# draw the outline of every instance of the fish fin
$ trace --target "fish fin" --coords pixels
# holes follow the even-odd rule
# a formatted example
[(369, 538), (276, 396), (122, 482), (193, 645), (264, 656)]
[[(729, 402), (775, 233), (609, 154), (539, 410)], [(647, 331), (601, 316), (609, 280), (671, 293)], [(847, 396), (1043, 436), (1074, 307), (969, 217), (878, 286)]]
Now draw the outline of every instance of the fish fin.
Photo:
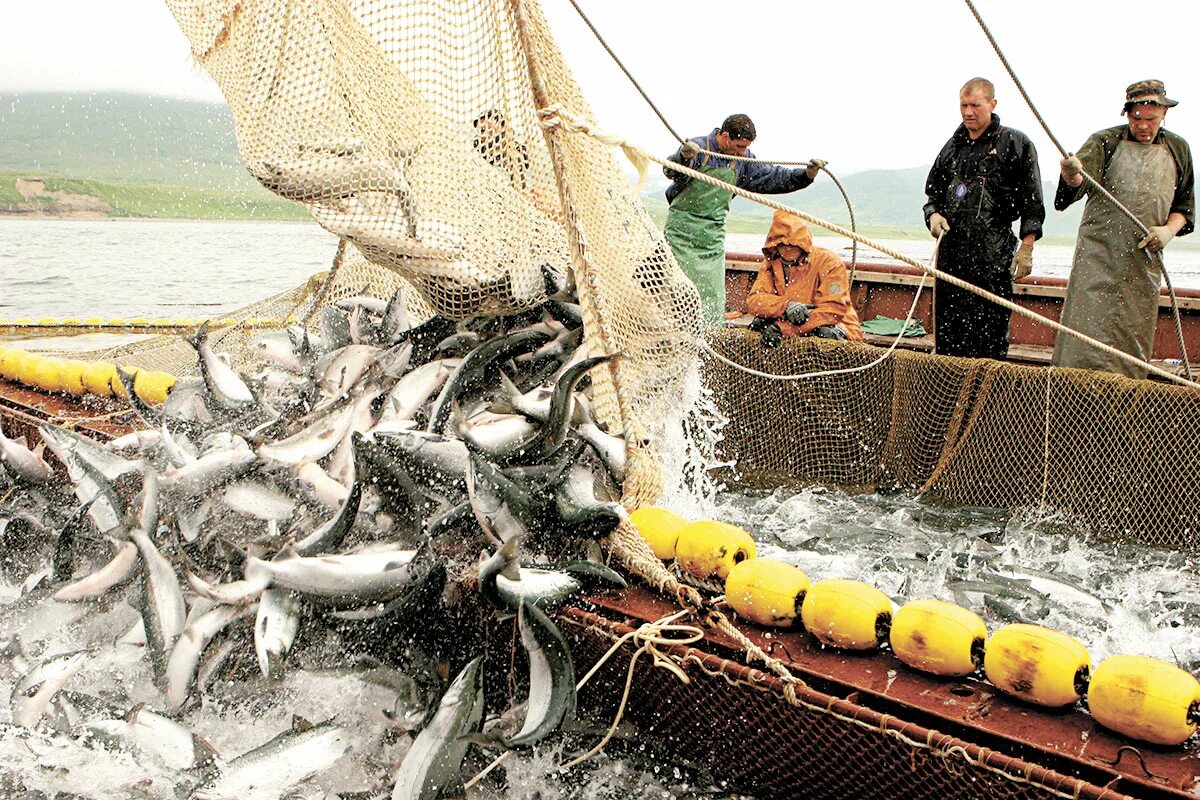
[(292, 731), (296, 733), (302, 733), (311, 729), (316, 726), (312, 722), (297, 714), (293, 714), (291, 723)]
[(134, 723), (140, 711), (146, 706), (145, 702), (138, 702), (124, 715), (123, 720), (128, 723)]
[(504, 542), (499, 551), (505, 560), (505, 564), (499, 573), (510, 580), (520, 580), (520, 563), (518, 558), (516, 558), (519, 537), (514, 536)]
[(208, 740), (192, 732), (193, 751), (195, 758), (191, 769), (201, 771), (212, 769), (220, 762), (220, 754)]

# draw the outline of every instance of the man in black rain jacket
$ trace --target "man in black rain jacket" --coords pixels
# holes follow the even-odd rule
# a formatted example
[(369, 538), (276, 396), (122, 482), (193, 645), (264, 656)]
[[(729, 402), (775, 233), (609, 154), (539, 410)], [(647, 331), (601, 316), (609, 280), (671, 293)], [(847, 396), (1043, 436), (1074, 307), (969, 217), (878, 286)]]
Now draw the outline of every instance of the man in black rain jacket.
[[(924, 217), (933, 237), (942, 237), (937, 261), (940, 269), (1006, 299), (1012, 299), (1012, 282), (1029, 274), (1032, 267), (1033, 244), (1041, 235), (1045, 213), (1037, 154), (1032, 142), (1020, 131), (1002, 126), (998, 117), (992, 113), (996, 105), (993, 83), (976, 77), (965, 84), (960, 93), (960, 109), (963, 121), (939, 154), (927, 178)], [(1010, 311), (966, 290), (938, 281), (934, 304), (936, 353), (953, 356), (1004, 359), (1007, 354)], [(1020, 219), (1020, 248), (1012, 231), (1012, 223)]]

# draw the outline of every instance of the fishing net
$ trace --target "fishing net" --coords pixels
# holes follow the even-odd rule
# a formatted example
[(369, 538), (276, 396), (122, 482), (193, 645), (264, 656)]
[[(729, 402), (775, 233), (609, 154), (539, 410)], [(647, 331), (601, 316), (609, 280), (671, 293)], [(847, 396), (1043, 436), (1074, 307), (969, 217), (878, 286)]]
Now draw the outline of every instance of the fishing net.
[[(679, 415), (684, 382), (695, 367), (693, 343), (699, 334), (697, 293), (675, 262), (611, 146), (583, 132), (592, 117), (534, 0), (479, 0), (438, 4), (413, 0), (167, 0), (199, 63), (221, 87), (234, 118), (240, 154), (249, 172), (268, 188), (307, 207), (316, 221), (343, 241), (335, 274), (230, 314), (235, 324), (214, 333), (215, 344), (244, 366), (253, 356), (248, 345), (264, 321), (310, 320), (318, 306), (364, 292), (385, 298), (401, 288), (414, 318), (504, 315), (535, 307), (547, 298), (548, 279), (573, 278), (583, 310), (588, 352), (622, 354), (607, 373), (593, 375), (597, 415), (613, 430), (623, 431), (634, 449), (626, 494), (632, 506), (657, 499), (664, 485), (655, 448), (666, 420)], [(152, 338), (103, 355), (126, 363), (183, 373), (194, 370), (194, 354), (178, 336)]]
[(772, 351), (763, 348), (756, 333), (729, 330), (715, 338), (713, 349), (735, 362), (766, 373), (786, 375), (867, 367), (858, 371), (794, 381), (767, 380), (714, 360), (706, 364), (707, 380), (722, 411), (732, 419), (757, 422), (729, 427), (721, 444), (724, 458), (737, 462), (731, 482), (764, 488), (810, 482), (869, 490), (902, 490), (954, 504), (1025, 510), (1106, 539), (1184, 549), (1200, 546), (1200, 481), (1190, 455), (1200, 448), (1200, 395), (1190, 388), (1083, 370), (1024, 366), (983, 359), (960, 359), (902, 350), (881, 361), (878, 347), (793, 338)]

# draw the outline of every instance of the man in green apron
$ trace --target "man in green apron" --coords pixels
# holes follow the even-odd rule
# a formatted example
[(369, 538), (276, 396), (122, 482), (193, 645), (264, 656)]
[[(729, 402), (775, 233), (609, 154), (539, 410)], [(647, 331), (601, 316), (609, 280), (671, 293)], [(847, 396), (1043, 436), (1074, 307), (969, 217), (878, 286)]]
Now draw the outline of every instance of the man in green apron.
[[(668, 166), (663, 171), (673, 182), (666, 192), (669, 209), (664, 233), (680, 266), (699, 290), (705, 322), (713, 326), (724, 325), (725, 302), (724, 263), (725, 220), (733, 196), (731, 191), (678, 173)], [(813, 160), (807, 167), (789, 168), (746, 161), (733, 161), (722, 156), (755, 158), (748, 148), (756, 136), (755, 126), (748, 116), (736, 113), (707, 135), (687, 141), (668, 159), (752, 192), (771, 194), (789, 193), (810, 186), (825, 161)]]
[[(1088, 197), (1080, 227), (1061, 323), (1143, 360), (1149, 360), (1158, 316), (1161, 252), (1174, 237), (1192, 232), (1194, 225), (1194, 180), (1192, 158), (1187, 141), (1161, 127), (1167, 111), (1178, 103), (1168, 98), (1162, 80), (1143, 80), (1128, 86), (1123, 111), (1128, 123), (1092, 134), (1077, 154), (1063, 159), (1054, 208), (1062, 211), (1086, 193)], [(1081, 341), (1059, 333), (1052, 362), (1057, 366), (1090, 368), (1144, 379), (1146, 371)], [(1084, 169), (1150, 229), (1144, 238), (1136, 226), (1108, 199), (1084, 188)]]

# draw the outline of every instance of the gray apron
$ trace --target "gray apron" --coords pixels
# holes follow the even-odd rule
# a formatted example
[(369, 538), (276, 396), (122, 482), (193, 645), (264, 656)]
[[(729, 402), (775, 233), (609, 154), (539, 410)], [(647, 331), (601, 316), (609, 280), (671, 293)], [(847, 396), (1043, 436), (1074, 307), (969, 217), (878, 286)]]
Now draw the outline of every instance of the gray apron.
[[(1109, 200), (1091, 192), (1084, 208), (1061, 323), (1143, 360), (1149, 360), (1158, 316), (1160, 273), (1157, 258), (1135, 247), (1143, 235)], [(1117, 199), (1147, 226), (1165, 225), (1176, 189), (1176, 167), (1167, 145), (1121, 141), (1110, 161), (1101, 182)], [(1147, 372), (1078, 340), (1059, 333), (1052, 362), (1058, 366), (1101, 370), (1144, 379)]]

